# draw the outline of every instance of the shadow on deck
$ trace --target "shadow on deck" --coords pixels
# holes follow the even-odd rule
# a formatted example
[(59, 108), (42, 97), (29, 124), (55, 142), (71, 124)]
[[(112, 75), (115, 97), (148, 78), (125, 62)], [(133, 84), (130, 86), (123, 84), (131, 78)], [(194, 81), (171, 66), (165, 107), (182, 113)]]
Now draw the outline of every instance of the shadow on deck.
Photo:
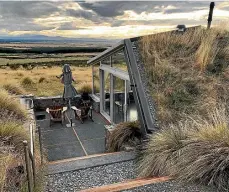
[[(50, 126), (50, 119), (49, 114), (45, 111), (40, 112), (36, 112), (35, 115), (37, 118), (37, 125), (40, 125), (43, 145), (46, 151), (48, 161), (53, 161), (70, 158), (90, 155), (94, 154), (105, 153), (105, 129), (104, 125), (109, 124), (101, 115), (93, 111), (93, 117), (94, 123), (90, 119), (86, 119), (82, 125), (79, 120), (74, 119), (74, 115), (69, 110), (66, 114), (67, 117), (63, 125), (60, 123), (55, 123)], [(73, 126), (71, 127), (67, 126), (71, 117), (72, 117), (73, 121)], [(39, 120), (39, 117), (43, 117), (42, 120)]]

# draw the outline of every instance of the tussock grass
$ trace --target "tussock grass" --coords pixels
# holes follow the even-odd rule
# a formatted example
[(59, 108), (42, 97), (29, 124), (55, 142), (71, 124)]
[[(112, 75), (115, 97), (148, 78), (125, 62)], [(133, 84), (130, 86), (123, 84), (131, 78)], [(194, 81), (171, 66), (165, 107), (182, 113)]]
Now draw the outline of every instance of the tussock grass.
[(163, 175), (172, 176), (179, 179), (180, 182), (196, 182), (207, 185), (214, 185), (220, 191), (229, 191), (229, 132), (227, 107), (229, 103), (229, 32), (223, 29), (215, 28), (208, 30), (201, 28), (194, 28), (182, 34), (172, 32), (143, 37), (139, 43), (143, 62), (146, 68), (151, 93), (156, 105), (159, 124), (162, 128), (158, 132), (153, 134), (140, 156), (138, 164), (139, 176), (159, 176)]
[(194, 122), (197, 130), (196, 131), (192, 131), (186, 141), (186, 145), (183, 149), (183, 153), (181, 155), (177, 164), (177, 174), (180, 181), (185, 182), (197, 182), (201, 184), (212, 185), (216, 186), (219, 191), (229, 191), (229, 173), (228, 175), (229, 167), (229, 132), (228, 115), (224, 109), (217, 110), (211, 115), (210, 120), (206, 121)]
[(215, 29), (207, 30), (203, 28), (198, 28), (187, 31), (183, 34), (173, 33), (172, 32), (147, 36), (144, 37), (140, 40), (139, 45), (143, 61), (146, 68), (147, 74), (149, 80), (150, 90), (157, 107), (157, 114), (160, 125), (166, 125), (169, 123), (176, 123), (181, 120), (186, 116), (195, 114), (205, 118), (208, 111), (212, 111), (216, 107), (217, 103), (229, 101), (229, 93), (228, 95), (229, 85), (227, 82), (228, 77), (229, 49), (229, 32), (223, 31), (219, 29)]
[(38, 81), (38, 83), (42, 83), (48, 80), (44, 77), (40, 77)]
[(0, 177), (0, 192), (3, 192), (5, 187), (6, 177), (6, 173), (7, 175), (6, 171), (8, 167), (11, 163), (12, 159), (13, 158), (11, 154), (6, 154), (4, 155), (0, 155), (0, 174), (1, 172)]
[(90, 93), (88, 94), (92, 93), (92, 88), (91, 84), (87, 84), (85, 83), (81, 85), (80, 85), (78, 89), (78, 92), (81, 93)]
[(228, 173), (229, 167), (229, 126), (228, 122), (229, 116), (224, 107), (217, 107), (212, 113), (208, 114), (208, 118), (204, 119), (204, 120), (196, 116), (189, 118), (185, 121), (180, 122), (179, 125), (171, 125), (160, 130), (159, 132), (152, 135), (138, 162), (138, 171), (140, 176), (172, 176), (182, 183), (188, 183), (188, 182), (214, 186), (216, 187), (218, 191), (229, 191), (229, 177)]
[(165, 176), (172, 175), (174, 172), (174, 165), (178, 160), (179, 156), (181, 153), (184, 145), (183, 141), (187, 138), (188, 134), (187, 129), (185, 123), (179, 123), (181, 124), (177, 126), (171, 125), (168, 127), (161, 129), (159, 132), (152, 135), (146, 147), (138, 160), (138, 168), (139, 176)]
[(22, 87), (17, 84), (7, 83), (8, 84), (4, 84), (3, 87), (3, 88), (11, 94), (20, 95), (24, 94), (25, 92), (25, 91)]
[(2, 190), (3, 191), (17, 191), (17, 187), (18, 188), (25, 177), (25, 175), (19, 172), (20, 166), (23, 170), (23, 166), (25, 168), (24, 162), (23, 159), (24, 154), (23, 153), (23, 146), (22, 141), (25, 140), (29, 140), (29, 138), (28, 134), (22, 124), (17, 122), (12, 119), (10, 120), (12, 121), (2, 120), (0, 122), (0, 145), (1, 149), (0, 154), (0, 167), (1, 173), (0, 182)]
[(29, 138), (28, 134), (25, 129), (22, 125), (16, 122), (3, 121), (1, 122), (0, 123), (0, 135), (1, 141), (3, 141), (8, 144), (6, 145), (14, 146), (15, 150), (20, 151), (24, 150), (23, 149), (23, 146), (22, 141), (25, 140), (29, 140)]
[[(61, 95), (63, 94), (64, 86), (60, 81), (60, 79), (57, 79), (56, 76), (61, 74), (62, 72), (62, 67), (55, 67), (49, 68), (37, 67), (30, 70), (21, 69), (21, 68), (17, 70), (11, 70), (8, 68), (4, 69), (0, 69), (0, 86), (4, 86), (2, 85), (7, 84), (17, 85), (19, 82), (21, 87), (25, 89), (25, 94), (33, 94), (36, 96), (54, 96)], [(75, 85), (77, 90), (77, 88), (82, 84), (90, 84), (92, 81), (92, 74), (91, 67), (76, 67), (72, 66), (71, 68), (72, 70), (73, 76), (76, 81)], [(28, 77), (33, 81), (33, 84), (29, 85), (25, 84), (25, 85), (21, 83), (24, 77), (25, 78)], [(10, 76), (11, 78), (8, 77)]]
[(109, 137), (108, 144), (108, 150), (109, 152), (113, 152), (120, 151), (121, 149), (124, 145), (135, 146), (140, 143), (141, 138), (140, 125), (138, 121), (134, 121), (136, 122), (124, 122), (117, 125)]
[(4, 90), (1, 90), (0, 88), (0, 117), (3, 118), (8, 116), (8, 118), (14, 118), (12, 119), (22, 120), (22, 121), (26, 119), (26, 113), (25, 109), (21, 106), (17, 99), (16, 99), (11, 96)]
[(21, 82), (22, 86), (26, 87), (30, 86), (34, 84), (34, 81), (29, 77), (24, 77)]

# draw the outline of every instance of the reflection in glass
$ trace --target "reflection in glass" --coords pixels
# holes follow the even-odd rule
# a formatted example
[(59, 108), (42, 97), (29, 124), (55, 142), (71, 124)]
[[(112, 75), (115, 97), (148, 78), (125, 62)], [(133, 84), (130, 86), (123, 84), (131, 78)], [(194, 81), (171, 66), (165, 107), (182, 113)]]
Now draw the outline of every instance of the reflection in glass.
[(127, 118), (126, 117), (127, 121), (134, 121), (138, 120), (138, 115), (136, 106), (134, 98), (133, 92), (130, 88), (129, 86), (128, 90), (127, 99), (127, 114), (126, 112)]
[(104, 72), (104, 106), (103, 104), (104, 108), (103, 110), (109, 115), (110, 115), (110, 73), (109, 73), (105, 71)]
[(112, 55), (112, 67), (120, 69), (124, 71), (127, 71), (127, 65), (125, 60), (125, 56), (123, 51), (124, 50), (120, 51)]
[(124, 118), (125, 102), (125, 81), (117, 77), (114, 77), (114, 123), (117, 124), (121, 122), (124, 122)]
[(109, 65), (110, 67), (111, 63), (111, 57), (109, 57), (105, 58), (105, 59), (101, 61), (101, 64), (105, 65)]

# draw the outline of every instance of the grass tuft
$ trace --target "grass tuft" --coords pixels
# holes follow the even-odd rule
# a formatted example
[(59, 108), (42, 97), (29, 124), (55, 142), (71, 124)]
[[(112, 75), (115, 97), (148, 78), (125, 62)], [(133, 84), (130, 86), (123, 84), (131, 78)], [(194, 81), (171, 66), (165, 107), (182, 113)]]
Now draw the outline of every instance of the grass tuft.
[(16, 122), (12, 121), (12, 122), (5, 121), (1, 121), (0, 124), (0, 137), (1, 141), (4, 141), (4, 143), (10, 146), (14, 146), (15, 150), (20, 151), (20, 153), (23, 149), (23, 146), (22, 141), (25, 140), (29, 140), (29, 138), (28, 133), (27, 133), (25, 128), (20, 124)]
[(48, 80), (44, 77), (40, 77), (38, 81), (38, 83), (42, 83)]
[(22, 86), (26, 87), (29, 86), (33, 85), (34, 84), (33, 80), (29, 77), (24, 77), (21, 82)]
[(86, 83), (88, 84), (85, 83), (83, 84), (81, 84), (78, 90), (79, 93), (90, 93), (88, 94), (92, 93), (92, 88), (91, 84)]
[(146, 149), (144, 149), (138, 161), (138, 168), (139, 176), (167, 176), (173, 174), (173, 171), (174, 163), (178, 161), (179, 155), (181, 154), (183, 146), (184, 146), (183, 142), (187, 137), (188, 134), (184, 123), (180, 123), (180, 125), (176, 126), (171, 125), (168, 127), (162, 129), (158, 132), (152, 135), (148, 143), (147, 144)]
[(11, 96), (4, 90), (0, 90), (0, 117), (3, 118), (3, 117), (16, 119), (18, 120), (22, 120), (22, 121), (26, 119), (26, 113), (25, 109), (21, 106), (17, 99), (16, 99)]
[(138, 167), (139, 176), (171, 176), (173, 177), (182, 183), (197, 183), (216, 187), (218, 191), (229, 191), (229, 177), (228, 173), (229, 169), (229, 126), (228, 122), (229, 116), (223, 106), (218, 107), (204, 120), (196, 116), (191, 118), (190, 117), (185, 121), (179, 123), (179, 125), (171, 125), (163, 129), (151, 136), (150, 140), (139, 158)]
[(6, 84), (4, 84), (3, 87), (6, 91), (9, 91), (7, 92), (11, 94), (20, 95), (25, 94), (25, 90), (23, 88), (16, 84), (8, 83)]
[(117, 125), (109, 137), (108, 144), (108, 150), (109, 152), (113, 152), (120, 151), (121, 149), (124, 145), (135, 146), (140, 143), (140, 141), (142, 137), (140, 130), (140, 125), (138, 121), (134, 121), (136, 122), (124, 122)]
[(223, 109), (218, 110), (217, 108), (211, 116), (210, 120), (206, 121), (198, 122), (194, 122), (197, 130), (192, 132), (185, 142), (186, 142), (186, 146), (183, 149), (183, 153), (180, 157), (178, 162), (176, 166), (177, 170), (178, 179), (183, 182), (196, 182), (201, 184), (210, 185), (214, 185), (218, 191), (229, 191), (229, 173), (228, 175), (229, 167), (229, 131), (228, 116)]

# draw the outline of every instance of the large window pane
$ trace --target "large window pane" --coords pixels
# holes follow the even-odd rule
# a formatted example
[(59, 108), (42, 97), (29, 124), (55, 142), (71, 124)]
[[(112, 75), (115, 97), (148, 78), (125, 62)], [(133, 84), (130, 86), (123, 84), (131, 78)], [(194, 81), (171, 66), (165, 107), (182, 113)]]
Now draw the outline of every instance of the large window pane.
[(101, 64), (105, 65), (109, 65), (110, 67), (111, 63), (111, 57), (109, 57), (105, 58), (105, 59), (101, 61)]
[(127, 71), (127, 65), (125, 60), (125, 56), (123, 51), (120, 51), (112, 55), (112, 67), (120, 69), (124, 71)]
[(124, 118), (125, 102), (125, 81), (117, 77), (114, 77), (114, 123), (117, 124), (121, 122), (124, 122)]
[(100, 88), (100, 84), (99, 73), (99, 69), (100, 63), (93, 65), (93, 85), (94, 95), (95, 93), (98, 97), (99, 96)]
[(134, 98), (133, 92), (130, 88), (130, 86), (128, 91), (127, 98), (127, 121), (134, 121), (138, 120), (138, 115), (136, 105)]
[(109, 116), (110, 114), (110, 73), (109, 73), (105, 71), (104, 72), (104, 109), (103, 109)]

